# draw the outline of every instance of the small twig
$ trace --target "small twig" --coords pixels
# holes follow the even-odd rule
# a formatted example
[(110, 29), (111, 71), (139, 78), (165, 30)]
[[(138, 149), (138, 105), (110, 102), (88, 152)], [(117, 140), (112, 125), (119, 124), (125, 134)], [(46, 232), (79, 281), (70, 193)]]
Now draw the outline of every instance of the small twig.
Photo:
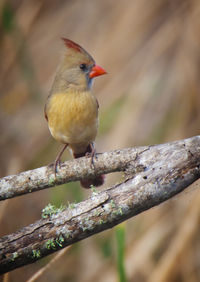
[(58, 252), (59, 253), (55, 256), (53, 258), (50, 262), (43, 267), (38, 270), (34, 275), (29, 278), (26, 282), (35, 282), (38, 278), (42, 278), (41, 277), (49, 268), (53, 266), (53, 264), (59, 260), (66, 252), (67, 254), (67, 252), (71, 246), (67, 247)]

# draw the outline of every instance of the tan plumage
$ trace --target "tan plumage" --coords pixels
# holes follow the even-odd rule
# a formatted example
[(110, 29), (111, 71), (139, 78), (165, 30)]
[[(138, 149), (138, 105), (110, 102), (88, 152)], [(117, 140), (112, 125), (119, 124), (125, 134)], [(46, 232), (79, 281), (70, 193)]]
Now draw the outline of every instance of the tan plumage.
[(48, 121), (50, 131), (53, 137), (58, 141), (65, 144), (68, 143), (75, 153), (83, 152), (86, 148), (88, 144), (94, 141), (97, 133), (98, 121), (98, 112), (96, 100), (94, 96), (88, 91), (81, 92), (72, 90), (64, 93), (57, 93), (53, 95), (49, 101), (47, 109)]
[[(82, 47), (68, 39), (63, 39), (67, 48), (66, 54), (59, 67), (53, 84), (52, 89), (45, 106), (45, 116), (48, 122), (49, 130), (54, 138), (65, 145), (71, 148), (75, 157), (83, 156), (87, 153), (93, 153), (92, 144), (96, 137), (98, 128), (98, 103), (91, 91), (91, 85), (93, 77), (106, 73), (102, 68), (96, 65), (94, 60)], [(103, 176), (99, 176), (92, 180), (88, 180), (82, 181), (82, 185), (87, 188), (92, 184), (96, 186), (103, 184)], [(61, 152), (56, 160), (55, 166), (55, 170), (62, 154), (64, 152)]]

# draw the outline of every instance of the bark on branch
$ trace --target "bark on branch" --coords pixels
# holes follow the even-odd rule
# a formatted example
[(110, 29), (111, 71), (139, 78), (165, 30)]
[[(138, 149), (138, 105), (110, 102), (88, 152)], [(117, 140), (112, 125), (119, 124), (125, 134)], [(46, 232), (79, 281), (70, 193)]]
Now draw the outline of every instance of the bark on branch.
[[(67, 246), (92, 235), (112, 227), (117, 224), (170, 198), (183, 190), (200, 177), (200, 136), (196, 136), (188, 139), (160, 145), (144, 147), (132, 148), (99, 154), (95, 164), (95, 169), (91, 169), (90, 158), (84, 158), (71, 161), (64, 163), (59, 171), (59, 178), (57, 181), (59, 184), (80, 179), (85, 177), (89, 177), (99, 174), (117, 171), (124, 171), (127, 177), (124, 182), (99, 193), (93, 193), (91, 197), (87, 200), (61, 211), (54, 211), (49, 214), (48, 218), (42, 219), (24, 228), (13, 234), (4, 237), (0, 239), (0, 273), (4, 273), (21, 266), (31, 263)], [(52, 168), (47, 167), (43, 167), (30, 171), (24, 172), (18, 175), (10, 176), (3, 178), (0, 183), (0, 196), (1, 200), (27, 193), (50, 187), (55, 184), (54, 174)]]

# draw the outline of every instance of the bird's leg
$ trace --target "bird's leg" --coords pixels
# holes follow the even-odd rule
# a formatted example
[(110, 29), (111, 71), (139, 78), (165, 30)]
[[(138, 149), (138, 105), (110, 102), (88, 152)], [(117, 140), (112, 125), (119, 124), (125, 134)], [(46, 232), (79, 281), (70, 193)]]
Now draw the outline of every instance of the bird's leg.
[(60, 160), (62, 155), (66, 148), (67, 148), (68, 144), (65, 144), (64, 146), (57, 156), (55, 161), (54, 164), (54, 168), (55, 178), (56, 176), (57, 170), (57, 166), (60, 165)]
[(88, 152), (87, 151), (86, 156), (90, 156), (91, 158), (91, 165), (95, 170), (94, 159), (95, 157), (96, 159), (96, 150), (94, 144), (94, 142), (93, 142), (89, 144), (90, 148), (90, 152)]

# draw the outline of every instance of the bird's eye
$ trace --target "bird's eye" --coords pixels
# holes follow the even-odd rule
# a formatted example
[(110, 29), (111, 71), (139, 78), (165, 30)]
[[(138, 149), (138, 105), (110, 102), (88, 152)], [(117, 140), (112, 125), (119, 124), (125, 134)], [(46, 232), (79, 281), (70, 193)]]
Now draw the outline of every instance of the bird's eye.
[(87, 65), (85, 64), (80, 64), (80, 66), (79, 66), (81, 70), (86, 71), (87, 69)]

